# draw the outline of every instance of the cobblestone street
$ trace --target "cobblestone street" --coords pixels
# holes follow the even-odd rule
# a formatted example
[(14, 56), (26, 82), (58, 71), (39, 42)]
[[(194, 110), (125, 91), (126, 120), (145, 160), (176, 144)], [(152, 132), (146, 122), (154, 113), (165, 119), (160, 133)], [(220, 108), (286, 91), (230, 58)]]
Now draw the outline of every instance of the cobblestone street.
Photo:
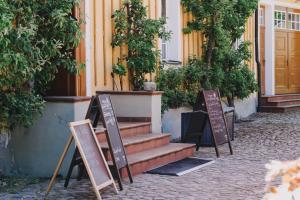
[[(236, 133), (237, 137), (233, 143), (234, 156), (229, 154), (228, 146), (225, 145), (220, 148), (221, 158), (215, 160), (215, 163), (199, 170), (179, 177), (152, 175), (144, 174), (134, 177), (134, 183), (130, 184), (126, 181), (124, 190), (117, 195), (114, 194), (111, 189), (101, 192), (103, 199), (109, 199), (113, 200), (122, 199), (154, 199), (158, 199), (211, 200), (257, 200), (263, 198), (265, 183), (264, 178), (266, 174), (265, 164), (272, 160), (293, 160), (298, 158), (300, 154), (300, 112), (293, 112), (284, 114), (272, 114), (260, 113), (236, 125)], [(54, 187), (47, 199), (95, 199), (94, 193), (88, 180), (84, 180), (79, 182), (72, 180), (69, 189), (63, 189), (63, 181), (59, 181)], [(44, 199), (44, 195), (48, 182), (32, 185), (17, 194), (0, 194), (0, 199)], [(196, 154), (197, 157), (215, 159), (215, 153), (214, 148), (202, 148)]]

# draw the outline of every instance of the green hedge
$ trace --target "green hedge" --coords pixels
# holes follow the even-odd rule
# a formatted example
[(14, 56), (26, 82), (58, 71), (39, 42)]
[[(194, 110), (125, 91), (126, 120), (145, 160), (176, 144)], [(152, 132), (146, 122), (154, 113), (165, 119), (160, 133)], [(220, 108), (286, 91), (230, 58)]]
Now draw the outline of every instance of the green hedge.
[(81, 37), (80, 24), (72, 15), (72, 10), (77, 3), (77, 0), (49, 0), (45, 1), (37, 0), (0, 0), (0, 132), (4, 130), (13, 129), (17, 126), (30, 126), (37, 114), (42, 112), (44, 105), (43, 96), (47, 90), (50, 82), (55, 78), (59, 68), (64, 68), (73, 73), (77, 73), (79, 66), (74, 58), (73, 51), (78, 46)]

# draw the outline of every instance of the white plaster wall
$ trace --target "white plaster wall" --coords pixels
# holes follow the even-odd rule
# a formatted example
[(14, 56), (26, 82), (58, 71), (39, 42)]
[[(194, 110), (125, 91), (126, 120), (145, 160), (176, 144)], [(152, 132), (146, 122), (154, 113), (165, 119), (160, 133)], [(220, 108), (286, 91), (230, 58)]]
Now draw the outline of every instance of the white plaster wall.
[(162, 126), (161, 117), (161, 96), (159, 95), (154, 95), (156, 96), (152, 96), (152, 104), (151, 109), (152, 109), (151, 113), (152, 121), (152, 133), (161, 133)]
[[(89, 102), (80, 102), (76, 103), (46, 103), (46, 107), (43, 113), (43, 116), (38, 119), (33, 126), (28, 129), (20, 128), (13, 132), (9, 146), (10, 154), (10, 166), (6, 166), (6, 172), (8, 175), (13, 174), (35, 177), (48, 177), (52, 176), (54, 170), (66, 144), (68, 138), (70, 134), (69, 126), (68, 123), (74, 121), (83, 120), (85, 116)], [(67, 170), (69, 166), (71, 158), (76, 145), (72, 145), (69, 151), (68, 155), (64, 161), (60, 174), (66, 175)]]
[(121, 117), (151, 117), (152, 121), (152, 133), (161, 133), (161, 95), (120, 95), (110, 94), (111, 100), (114, 107), (115, 112), (116, 116)]
[(248, 117), (253, 114), (257, 112), (257, 94), (251, 94), (249, 98), (242, 100), (235, 100), (235, 104), (236, 118), (239, 119)]
[(168, 133), (172, 135), (172, 140), (180, 140), (181, 136), (181, 113), (187, 112), (191, 112), (192, 110), (192, 108), (186, 107), (180, 107), (182, 108), (174, 109), (170, 109), (163, 114), (162, 121), (162, 129), (163, 133)]

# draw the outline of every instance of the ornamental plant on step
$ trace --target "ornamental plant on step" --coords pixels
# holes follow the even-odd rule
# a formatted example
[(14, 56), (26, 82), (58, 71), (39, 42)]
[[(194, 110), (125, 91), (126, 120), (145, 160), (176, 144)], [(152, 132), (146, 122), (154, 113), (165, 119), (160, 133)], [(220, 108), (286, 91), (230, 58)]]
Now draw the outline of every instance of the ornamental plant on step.
[(222, 96), (228, 97), (227, 98), (229, 106), (234, 106), (234, 99), (237, 98), (243, 99), (249, 97), (249, 95), (257, 90), (257, 86), (254, 75), (249, 68), (248, 64), (251, 57), (249, 42), (237, 42), (242, 38), (245, 31), (245, 25), (248, 19), (254, 12), (258, 5), (257, 0), (238, 0), (234, 1), (226, 0), (218, 1), (220, 0), (181, 0), (186, 12), (190, 12), (194, 17), (183, 30), (187, 34), (196, 31), (201, 32), (205, 38), (203, 46), (203, 55), (199, 58), (199, 63), (202, 63), (200, 67), (204, 67), (206, 73), (199, 81), (203, 89), (214, 89), (219, 88)]
[(128, 69), (130, 82), (134, 90), (142, 90), (146, 74), (150, 74), (155, 72), (160, 58), (160, 53), (156, 47), (158, 38), (168, 40), (170, 36), (170, 32), (166, 31), (165, 27), (166, 21), (162, 18), (157, 20), (147, 18), (147, 8), (143, 4), (143, 0), (125, 0), (122, 7), (113, 14), (114, 24), (115, 24), (112, 45), (114, 47), (128, 46), (128, 53), (126, 57), (126, 62)]
[(78, 4), (77, 0), (43, 1), (22, 1), (0, 0), (0, 133), (6, 132), (20, 126), (29, 127), (37, 115), (42, 113), (44, 106), (43, 96), (48, 88), (50, 82), (54, 79), (59, 68), (64, 68), (73, 73), (78, 72), (78, 65), (74, 57), (74, 49), (78, 46), (81, 37), (80, 24), (72, 15), (72, 9)]

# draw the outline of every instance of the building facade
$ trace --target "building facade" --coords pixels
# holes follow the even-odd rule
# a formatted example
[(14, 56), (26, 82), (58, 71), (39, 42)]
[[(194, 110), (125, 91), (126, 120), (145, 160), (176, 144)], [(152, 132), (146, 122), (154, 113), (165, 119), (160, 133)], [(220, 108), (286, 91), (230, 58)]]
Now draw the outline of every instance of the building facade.
[[(62, 72), (54, 85), (54, 89), (48, 95), (71, 96), (90, 96), (101, 90), (113, 90), (113, 81), (111, 77), (112, 66), (117, 63), (119, 58), (126, 56), (127, 51), (126, 47), (118, 48), (112, 48), (111, 44), (114, 31), (114, 23), (112, 17), (113, 12), (121, 7), (123, 0), (84, 0), (77, 12), (77, 16), (85, 19), (85, 24), (81, 26), (85, 34), (84, 38), (80, 46), (76, 52), (76, 56), (80, 62), (85, 63), (86, 67), (77, 78)], [(194, 32), (190, 34), (184, 34), (182, 30), (192, 18), (191, 13), (186, 13), (181, 5), (180, 0), (144, 0), (144, 3), (147, 8), (149, 18), (157, 19), (161, 17), (166, 17), (168, 30), (172, 31), (172, 36), (170, 41), (158, 41), (157, 46), (161, 51), (162, 55), (162, 60), (178, 65), (185, 65), (190, 57), (202, 55), (202, 50), (203, 38), (202, 34), (198, 32)], [(242, 39), (254, 43), (254, 17), (251, 17), (246, 25), (246, 32)], [(124, 86), (125, 90), (130, 90), (128, 78), (125, 78)], [(250, 63), (251, 69), (255, 70), (254, 57)], [(254, 52), (254, 46), (252, 45), (252, 52)], [(62, 85), (67, 85), (63, 89)]]
[[(40, 177), (46, 177), (51, 176), (61, 152), (69, 136), (68, 122), (84, 119), (90, 100), (90, 96), (95, 95), (98, 91), (115, 90), (111, 74), (113, 65), (117, 63), (118, 59), (127, 55), (127, 47), (117, 48), (112, 48), (111, 44), (114, 31), (114, 23), (112, 17), (113, 12), (121, 7), (123, 0), (82, 0), (79, 8), (74, 11), (76, 17), (86, 20), (81, 29), (85, 33), (80, 45), (75, 52), (77, 60), (87, 66), (77, 76), (71, 75), (64, 70), (60, 71), (46, 100), (46, 108), (42, 116), (28, 129), (21, 128), (15, 131), (10, 141), (9, 146), (4, 148), (0, 146), (0, 157), (8, 162), (0, 163), (0, 172), (8, 175), (17, 174)], [(268, 102), (268, 98), (285, 95), (289, 98), (294, 98), (294, 102), (300, 102), (300, 95), (294, 96), (300, 93), (300, 0), (261, 0), (259, 5), (260, 11), (259, 23), (260, 22), (259, 35), (262, 82), (261, 89), (266, 101), (262, 101), (266, 110), (275, 104), (284, 105), (279, 110), (291, 107), (292, 100), (288, 99), (283, 102)], [(172, 31), (172, 37), (170, 41), (157, 41), (157, 46), (162, 52), (162, 60), (173, 65), (184, 66), (191, 56), (201, 56), (204, 37), (199, 33), (183, 34), (182, 30), (192, 18), (191, 14), (185, 12), (179, 0), (144, 0), (149, 17), (156, 19), (163, 17), (167, 17), (167, 29)], [(112, 102), (117, 105), (116, 116), (120, 119), (133, 121), (131, 119), (146, 120), (152, 133), (159, 133), (164, 125), (181, 125), (180, 118), (181, 112), (190, 111), (183, 108), (177, 112), (171, 113), (171, 118), (162, 121), (161, 110), (161, 92), (155, 92), (147, 94), (141, 92), (134, 94), (130, 92), (112, 94)], [(255, 94), (244, 100), (236, 100), (235, 108), (239, 118), (246, 117), (256, 112), (259, 95)], [(252, 57), (248, 64), (256, 76), (258, 73), (254, 55), (255, 33), (255, 17), (251, 16), (246, 25), (246, 31), (241, 39), (252, 43), (251, 47)], [(62, 168), (63, 175), (67, 172), (72, 155), (69, 153)], [(124, 78), (124, 90), (130, 90), (128, 78)], [(75, 145), (71, 149), (75, 151)], [(175, 129), (181, 131), (180, 127)]]

